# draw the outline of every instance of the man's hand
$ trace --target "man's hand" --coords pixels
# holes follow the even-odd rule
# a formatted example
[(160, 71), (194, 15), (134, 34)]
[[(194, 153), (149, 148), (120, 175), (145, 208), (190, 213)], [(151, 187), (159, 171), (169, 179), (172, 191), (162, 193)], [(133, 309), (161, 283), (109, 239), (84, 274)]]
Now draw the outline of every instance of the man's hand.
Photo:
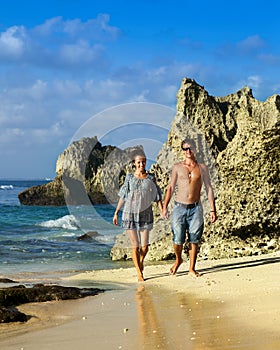
[(214, 223), (217, 219), (217, 217), (216, 212), (212, 211), (210, 213), (211, 219), (211, 223)]

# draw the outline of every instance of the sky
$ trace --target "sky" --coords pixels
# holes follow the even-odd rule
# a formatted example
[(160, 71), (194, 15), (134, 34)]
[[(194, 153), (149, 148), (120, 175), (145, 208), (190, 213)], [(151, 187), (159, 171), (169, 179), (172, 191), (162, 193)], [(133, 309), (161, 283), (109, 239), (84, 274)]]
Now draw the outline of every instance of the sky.
[(166, 139), (169, 126), (176, 113), (176, 94), (184, 77), (191, 78), (204, 87), (212, 96), (225, 96), (247, 86), (251, 88), (256, 99), (264, 102), (269, 96), (280, 93), (279, 1), (271, 0), (268, 6), (250, 0), (229, 2), (224, 1), (142, 0), (89, 0), (7, 1), (0, 0), (0, 178), (55, 178), (56, 158), (78, 137), (97, 136), (102, 143), (127, 146), (144, 139), (160, 145)]

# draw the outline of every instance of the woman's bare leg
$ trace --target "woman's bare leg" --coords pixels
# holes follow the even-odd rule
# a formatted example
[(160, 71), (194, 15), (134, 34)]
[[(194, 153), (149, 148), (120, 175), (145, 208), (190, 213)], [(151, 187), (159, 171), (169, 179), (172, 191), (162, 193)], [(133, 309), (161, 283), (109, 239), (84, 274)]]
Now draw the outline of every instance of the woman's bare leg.
[(138, 281), (144, 281), (143, 273), (142, 270), (140, 260), (140, 253), (139, 248), (132, 248), (132, 257), (134, 265), (135, 266), (138, 278)]
[(138, 238), (137, 231), (135, 230), (127, 230), (127, 232), (129, 236), (132, 248), (132, 258), (134, 265), (135, 266), (138, 278), (138, 281), (144, 281), (143, 275), (141, 267), (140, 258), (139, 240)]
[(140, 268), (143, 274), (144, 268), (144, 260), (148, 252), (149, 246), (149, 230), (141, 230), (140, 233), (140, 244), (141, 246), (139, 252), (140, 250)]
[(148, 245), (141, 247), (140, 250), (140, 268), (143, 274), (144, 268), (144, 262), (145, 256), (146, 256), (148, 252), (148, 247), (149, 249)]

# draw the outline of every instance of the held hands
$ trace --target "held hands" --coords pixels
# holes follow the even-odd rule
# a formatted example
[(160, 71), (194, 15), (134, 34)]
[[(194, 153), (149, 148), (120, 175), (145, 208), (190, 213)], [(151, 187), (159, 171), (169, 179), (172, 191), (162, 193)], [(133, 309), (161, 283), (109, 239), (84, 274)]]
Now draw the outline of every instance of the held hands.
[(168, 219), (169, 215), (168, 210), (163, 208), (161, 212), (161, 215), (162, 219)]

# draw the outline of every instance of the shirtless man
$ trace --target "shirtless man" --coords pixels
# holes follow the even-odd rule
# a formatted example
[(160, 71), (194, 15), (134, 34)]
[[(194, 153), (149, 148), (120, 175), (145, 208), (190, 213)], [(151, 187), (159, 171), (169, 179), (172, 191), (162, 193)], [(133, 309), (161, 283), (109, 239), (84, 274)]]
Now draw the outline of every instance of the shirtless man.
[(213, 224), (216, 220), (216, 210), (213, 189), (210, 180), (209, 171), (206, 165), (198, 163), (195, 157), (195, 144), (193, 140), (189, 139), (182, 140), (181, 147), (186, 159), (175, 164), (172, 170), (171, 180), (167, 189), (162, 211), (162, 218), (167, 218), (168, 214), (167, 207), (177, 185), (177, 193), (172, 215), (172, 227), (174, 251), (176, 256), (176, 261), (170, 270), (170, 274), (175, 275), (179, 267), (183, 261), (182, 256), (183, 245), (186, 239), (186, 231), (188, 231), (188, 240), (190, 245), (189, 249), (190, 259), (189, 274), (196, 277), (201, 276), (195, 269), (198, 247), (198, 243), (200, 242), (204, 227), (203, 210), (200, 199), (202, 184), (204, 183), (211, 210), (211, 221)]

